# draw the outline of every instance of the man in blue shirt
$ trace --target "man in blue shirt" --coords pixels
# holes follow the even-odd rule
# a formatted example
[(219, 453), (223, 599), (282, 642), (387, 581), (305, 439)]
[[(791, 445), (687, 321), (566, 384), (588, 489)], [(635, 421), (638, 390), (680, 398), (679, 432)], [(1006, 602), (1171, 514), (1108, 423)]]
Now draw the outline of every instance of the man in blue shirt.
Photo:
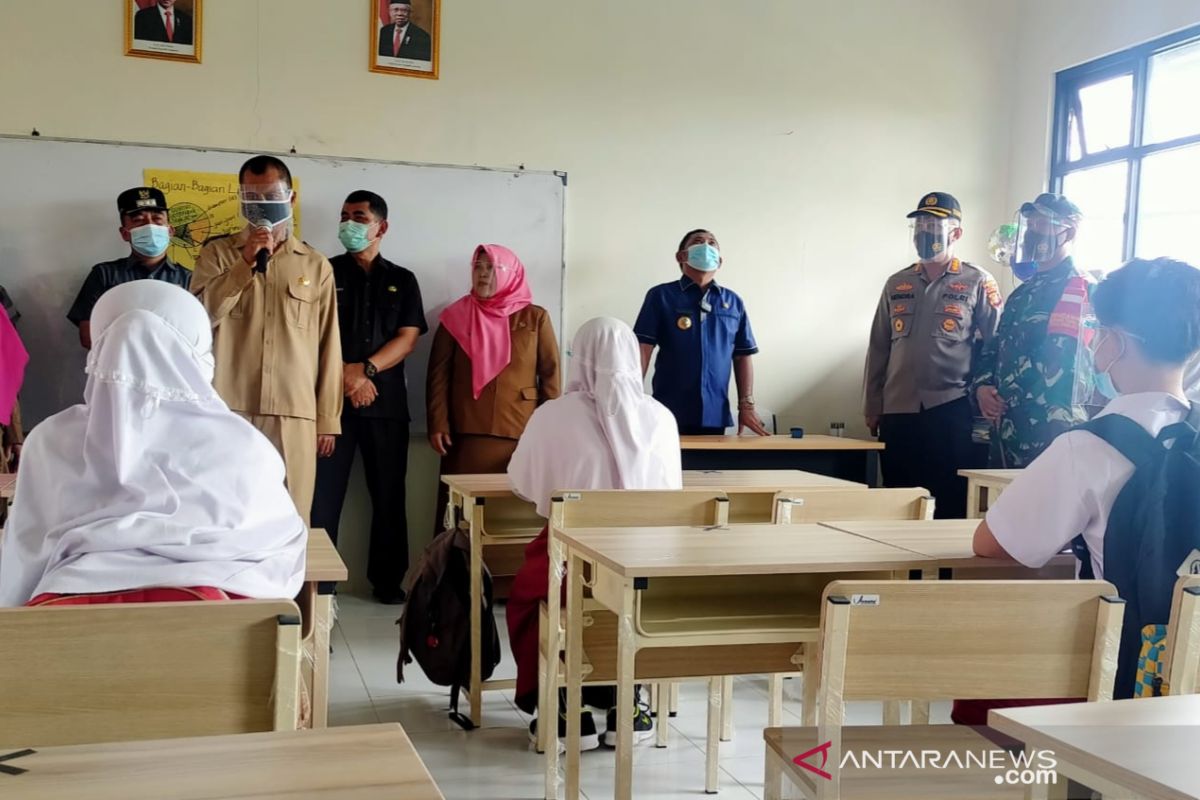
[(653, 382), (653, 396), (674, 413), (681, 435), (722, 435), (733, 423), (727, 392), (732, 371), (738, 388), (738, 432), (747, 428), (761, 436), (769, 435), (754, 409), (752, 357), (758, 350), (742, 298), (714, 282), (715, 274), (723, 262), (716, 237), (709, 231), (700, 229), (689, 232), (681, 242), (675, 257), (683, 274), (680, 279), (650, 289), (633, 328), (641, 344), (643, 375), (647, 371), (655, 347), (659, 349)]

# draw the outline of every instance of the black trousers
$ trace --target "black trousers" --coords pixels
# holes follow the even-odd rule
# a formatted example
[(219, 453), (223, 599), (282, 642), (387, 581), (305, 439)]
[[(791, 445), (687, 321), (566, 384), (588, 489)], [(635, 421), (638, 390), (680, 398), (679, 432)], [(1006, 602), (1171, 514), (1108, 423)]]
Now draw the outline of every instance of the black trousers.
[(406, 480), (409, 437), (409, 423), (405, 420), (368, 418), (345, 414), (342, 418), (342, 430), (332, 456), (318, 460), (316, 483), (311, 522), (312, 528), (325, 528), (333, 542), (337, 544), (339, 524), (356, 451), (361, 448), (366, 482), (372, 505), (368, 568), (368, 579), (377, 592), (391, 592), (399, 590), (408, 567), (408, 530), (406, 514)]
[(880, 424), (880, 439), (887, 445), (880, 455), (884, 486), (895, 488), (920, 487), (927, 488), (936, 499), (936, 517), (940, 519), (963, 518), (966, 513), (966, 480), (957, 476), (957, 470), (983, 466), (978, 461), (978, 451), (972, 444), (973, 413), (968, 397), (912, 414), (884, 414)]

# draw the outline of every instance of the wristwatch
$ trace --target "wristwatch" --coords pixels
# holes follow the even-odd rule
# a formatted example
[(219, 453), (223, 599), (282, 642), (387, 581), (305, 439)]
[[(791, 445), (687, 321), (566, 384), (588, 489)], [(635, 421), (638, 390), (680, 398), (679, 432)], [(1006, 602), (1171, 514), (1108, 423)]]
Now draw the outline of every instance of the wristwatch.
[(373, 379), (378, 374), (378, 368), (368, 359), (363, 362), (364, 372), (367, 378)]

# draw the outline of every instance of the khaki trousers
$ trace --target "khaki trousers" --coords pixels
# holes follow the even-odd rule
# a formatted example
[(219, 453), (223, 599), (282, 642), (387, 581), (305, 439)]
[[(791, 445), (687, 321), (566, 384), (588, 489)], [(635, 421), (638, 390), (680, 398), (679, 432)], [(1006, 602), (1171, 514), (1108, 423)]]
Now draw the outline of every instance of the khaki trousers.
[(301, 517), (307, 526), (310, 520), (316, 475), (317, 445), (316, 420), (270, 415), (253, 415), (237, 412), (267, 437), (283, 457), (286, 470), (286, 485)]

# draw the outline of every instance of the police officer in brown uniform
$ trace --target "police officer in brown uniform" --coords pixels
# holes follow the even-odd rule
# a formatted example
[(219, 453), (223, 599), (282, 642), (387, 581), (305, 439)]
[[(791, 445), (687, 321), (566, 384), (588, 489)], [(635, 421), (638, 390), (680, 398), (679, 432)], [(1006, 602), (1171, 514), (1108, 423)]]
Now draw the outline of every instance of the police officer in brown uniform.
[(243, 216), (251, 223), (241, 233), (209, 241), (198, 257), (191, 288), (208, 310), (214, 328), (215, 388), (231, 409), (247, 419), (271, 440), (285, 460), (288, 489), (303, 519), (309, 519), (314, 489), (317, 456), (328, 457), (333, 452), (342, 409), (342, 360), (332, 265), (323, 255), (297, 239), (292, 232), (292, 214), (295, 201), (290, 172), (282, 160), (260, 155), (247, 161), (238, 173)]
[(974, 415), (969, 397), (976, 340), (988, 341), (996, 334), (1002, 302), (997, 283), (987, 271), (954, 257), (954, 246), (962, 235), (960, 205), (952, 195), (936, 191), (923, 197), (917, 209), (909, 215), (919, 261), (888, 278), (873, 322), (865, 369), (864, 412), (869, 430), (887, 444), (881, 458), (885, 487), (924, 487), (934, 493), (938, 518), (963, 518), (966, 510), (966, 485), (956, 471), (973, 466), (972, 428)]

